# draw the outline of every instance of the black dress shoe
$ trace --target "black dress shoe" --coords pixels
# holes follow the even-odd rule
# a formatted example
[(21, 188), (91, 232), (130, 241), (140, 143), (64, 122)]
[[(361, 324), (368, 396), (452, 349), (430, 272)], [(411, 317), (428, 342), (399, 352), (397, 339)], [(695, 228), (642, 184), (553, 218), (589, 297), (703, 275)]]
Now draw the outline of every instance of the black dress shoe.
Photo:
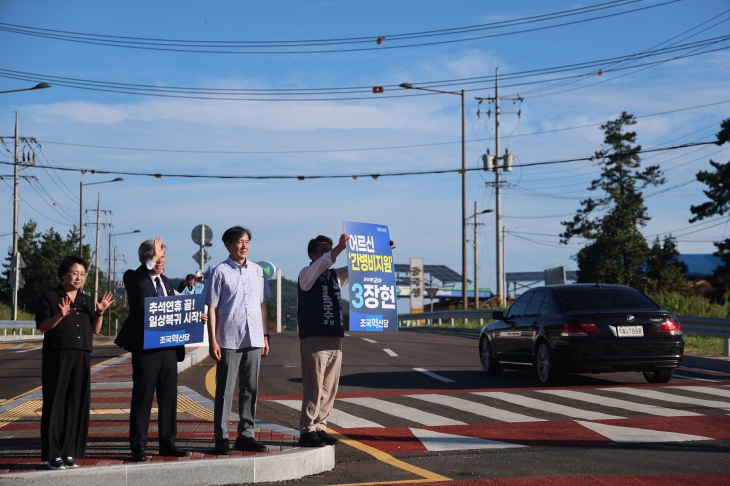
[(181, 457), (189, 456), (189, 452), (183, 450), (176, 447), (169, 448), (159, 449), (158, 455), (162, 456)]
[(221, 439), (216, 441), (215, 450), (216, 455), (230, 455), (231, 453), (230, 443), (228, 439)]
[(298, 443), (299, 447), (323, 447), (327, 445), (315, 430), (310, 432), (305, 433), (301, 433)]
[(147, 458), (144, 449), (140, 448), (136, 448), (132, 450), (131, 455), (131, 459), (136, 462), (142, 462), (147, 460)]
[(234, 449), (240, 451), (265, 452), (267, 452), (267, 449), (265, 445), (251, 437), (238, 436), (234, 445)]
[(330, 445), (330, 446), (338, 444), (340, 441), (336, 438), (330, 435), (325, 431), (317, 431), (316, 434), (323, 440), (326, 445)]

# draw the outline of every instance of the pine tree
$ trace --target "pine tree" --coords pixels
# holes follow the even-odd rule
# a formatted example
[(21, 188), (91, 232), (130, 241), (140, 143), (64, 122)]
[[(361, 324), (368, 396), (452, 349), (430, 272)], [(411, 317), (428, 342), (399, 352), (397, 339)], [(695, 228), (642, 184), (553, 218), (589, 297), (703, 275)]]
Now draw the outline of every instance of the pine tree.
[[(604, 147), (595, 153), (593, 160), (597, 160), (602, 173), (587, 188), (591, 191), (601, 190), (603, 194), (599, 197), (584, 200), (572, 221), (561, 222), (566, 227), (561, 236), (561, 243), (566, 244), (573, 237), (583, 237), (589, 242), (573, 257), (578, 263), (578, 282), (596, 282), (640, 286), (647, 280), (644, 271), (650, 250), (640, 230), (649, 220), (641, 190), (650, 185), (655, 186), (666, 182), (658, 166), (650, 166), (642, 170), (640, 157), (641, 145), (635, 145), (636, 132), (624, 131), (630, 126), (636, 124), (634, 116), (623, 112), (619, 118), (608, 122), (600, 127), (604, 132)], [(605, 214), (596, 216), (599, 211)]]
[(658, 235), (651, 248), (647, 259), (644, 273), (646, 278), (639, 288), (646, 293), (654, 295), (661, 293), (671, 293), (688, 294), (691, 290), (686, 280), (687, 266), (679, 260), (679, 254), (676, 239), (669, 235), (664, 238), (663, 244)]
[[(730, 161), (724, 164), (710, 160), (710, 164), (715, 171), (701, 171), (696, 174), (697, 180), (705, 184), (708, 188), (703, 191), (709, 200), (697, 206), (691, 206), (691, 211), (695, 216), (690, 219), (690, 223), (717, 215), (723, 216), (730, 212)], [(714, 243), (717, 249), (714, 254), (722, 259), (723, 264), (716, 268), (710, 282), (717, 291), (717, 296), (725, 295), (730, 289), (730, 238), (723, 241)], [(721, 128), (717, 135), (716, 144), (720, 146), (730, 141), (730, 119), (726, 119), (721, 124)]]

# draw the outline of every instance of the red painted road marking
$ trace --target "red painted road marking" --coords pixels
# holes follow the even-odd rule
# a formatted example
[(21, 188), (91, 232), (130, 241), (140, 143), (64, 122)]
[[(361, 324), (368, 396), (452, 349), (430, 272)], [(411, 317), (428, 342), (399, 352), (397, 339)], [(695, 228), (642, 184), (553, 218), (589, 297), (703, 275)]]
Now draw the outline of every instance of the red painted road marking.
[[(531, 486), (537, 485), (544, 486), (656, 486), (660, 485), (683, 486), (725, 486), (730, 485), (730, 475), (692, 474), (676, 474), (672, 475), (619, 475), (567, 476), (512, 478), (465, 480), (442, 482), (409, 483), (409, 486), (417, 485), (432, 486)], [(371, 486), (377, 486), (376, 482)]]

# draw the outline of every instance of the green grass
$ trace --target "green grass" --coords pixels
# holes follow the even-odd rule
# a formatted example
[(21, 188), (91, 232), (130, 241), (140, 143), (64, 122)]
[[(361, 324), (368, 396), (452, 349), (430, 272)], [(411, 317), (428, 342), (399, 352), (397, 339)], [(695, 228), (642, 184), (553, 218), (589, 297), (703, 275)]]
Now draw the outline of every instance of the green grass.
[(684, 335), (685, 347), (684, 353), (688, 355), (713, 356), (722, 356), (723, 346), (722, 338), (712, 337)]
[(684, 295), (673, 293), (664, 293), (649, 296), (664, 309), (678, 315), (698, 317), (719, 318), (730, 318), (730, 301), (726, 298), (724, 304), (714, 303), (705, 297), (697, 294)]

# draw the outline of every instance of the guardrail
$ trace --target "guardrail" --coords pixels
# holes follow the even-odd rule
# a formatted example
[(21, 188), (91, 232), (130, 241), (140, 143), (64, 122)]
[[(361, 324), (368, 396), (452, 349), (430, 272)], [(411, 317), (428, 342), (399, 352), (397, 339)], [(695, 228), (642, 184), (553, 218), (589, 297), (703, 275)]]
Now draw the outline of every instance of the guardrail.
[(0, 320), (0, 327), (3, 331), (3, 335), (7, 335), (7, 331), (10, 329), (14, 330), (17, 329), (32, 329), (31, 335), (35, 335), (36, 327), (35, 321), (25, 321), (17, 320), (19, 321), (9, 320)]

